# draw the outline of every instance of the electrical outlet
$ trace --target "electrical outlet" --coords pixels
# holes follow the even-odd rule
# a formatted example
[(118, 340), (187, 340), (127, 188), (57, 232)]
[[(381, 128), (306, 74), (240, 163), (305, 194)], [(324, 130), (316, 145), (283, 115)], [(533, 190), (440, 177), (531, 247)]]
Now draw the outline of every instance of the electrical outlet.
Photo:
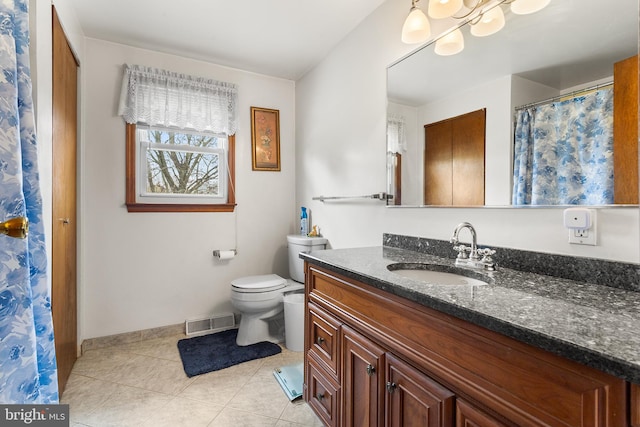
[(596, 237), (597, 233), (596, 234), (595, 224), (592, 228), (588, 229), (569, 229), (569, 243), (573, 244), (588, 245), (597, 245)]
[(574, 230), (575, 237), (580, 238), (588, 238), (589, 236), (589, 230), (587, 229), (578, 229)]

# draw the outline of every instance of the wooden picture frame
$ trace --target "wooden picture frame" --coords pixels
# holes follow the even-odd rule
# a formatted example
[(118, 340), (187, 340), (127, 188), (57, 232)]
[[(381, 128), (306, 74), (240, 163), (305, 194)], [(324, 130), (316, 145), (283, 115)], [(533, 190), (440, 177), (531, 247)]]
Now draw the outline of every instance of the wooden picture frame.
[(251, 124), (252, 146), (252, 170), (257, 171), (281, 171), (280, 161), (279, 116), (279, 110), (255, 107), (251, 107)]

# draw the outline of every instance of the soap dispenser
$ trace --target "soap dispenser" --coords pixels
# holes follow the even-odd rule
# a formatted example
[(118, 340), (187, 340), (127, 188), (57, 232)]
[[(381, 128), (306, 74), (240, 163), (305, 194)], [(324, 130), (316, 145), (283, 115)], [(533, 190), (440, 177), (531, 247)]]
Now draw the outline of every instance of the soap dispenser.
[(308, 219), (307, 208), (305, 207), (301, 207), (300, 226), (300, 234), (304, 236), (307, 236), (309, 231), (308, 224)]

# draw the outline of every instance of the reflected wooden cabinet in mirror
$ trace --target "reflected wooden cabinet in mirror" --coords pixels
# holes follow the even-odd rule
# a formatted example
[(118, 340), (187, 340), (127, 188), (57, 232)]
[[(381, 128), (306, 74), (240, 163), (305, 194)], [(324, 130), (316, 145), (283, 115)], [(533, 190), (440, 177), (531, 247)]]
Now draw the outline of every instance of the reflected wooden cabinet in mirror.
[(485, 124), (486, 110), (482, 109), (424, 126), (425, 137), (424, 156), (424, 205), (459, 206), (482, 206), (485, 202)]

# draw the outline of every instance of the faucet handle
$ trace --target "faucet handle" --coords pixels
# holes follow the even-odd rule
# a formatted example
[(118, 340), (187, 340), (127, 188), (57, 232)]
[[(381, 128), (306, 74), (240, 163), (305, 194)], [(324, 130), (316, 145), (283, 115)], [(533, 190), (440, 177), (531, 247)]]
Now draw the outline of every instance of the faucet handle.
[(494, 261), (492, 257), (496, 252), (495, 250), (488, 248), (482, 248), (484, 249), (479, 249), (478, 248), (477, 253), (482, 256), (481, 262), (485, 264), (485, 266), (489, 269), (495, 269), (495, 265)]
[(458, 251), (458, 255), (457, 258), (460, 259), (466, 259), (468, 258), (471, 251), (471, 248), (467, 246), (463, 245), (457, 245), (452, 248), (457, 251)]
[(478, 249), (477, 252), (478, 254), (483, 256), (484, 257), (490, 257), (496, 253), (496, 251), (492, 249), (488, 248), (480, 248), (482, 249)]

